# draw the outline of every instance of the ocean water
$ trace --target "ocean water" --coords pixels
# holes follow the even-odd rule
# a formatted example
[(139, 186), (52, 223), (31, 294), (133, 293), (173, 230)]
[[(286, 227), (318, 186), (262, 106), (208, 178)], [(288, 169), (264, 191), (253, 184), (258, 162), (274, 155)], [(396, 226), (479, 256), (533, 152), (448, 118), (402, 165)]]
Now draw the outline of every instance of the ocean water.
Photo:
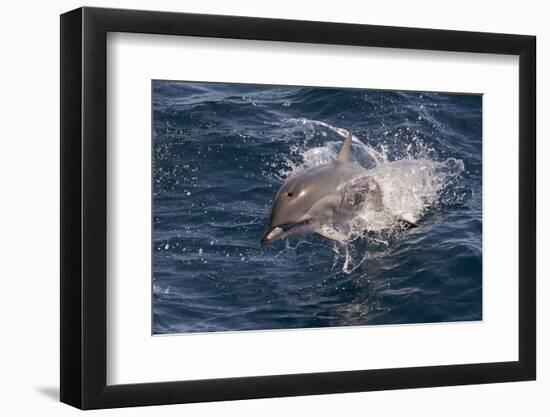
[[(350, 89), (336, 89), (162, 81), (153, 81), (153, 324), (154, 334), (465, 321), (482, 320), (482, 99), (480, 95)], [(272, 200), (287, 176), (311, 166), (331, 161), (349, 131), (354, 137), (351, 155), (373, 175), (383, 190), (385, 209), (382, 213), (363, 212), (355, 219), (351, 241), (335, 242), (317, 235), (295, 237), (262, 247), (259, 240), (267, 228)], [(403, 217), (419, 226), (407, 229), (394, 219)]]

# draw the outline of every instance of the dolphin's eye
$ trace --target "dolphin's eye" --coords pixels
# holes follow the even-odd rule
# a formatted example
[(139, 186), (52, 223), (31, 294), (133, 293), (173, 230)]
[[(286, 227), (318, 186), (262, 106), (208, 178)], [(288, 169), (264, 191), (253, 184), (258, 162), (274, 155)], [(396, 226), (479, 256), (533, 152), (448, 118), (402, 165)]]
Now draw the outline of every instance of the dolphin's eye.
[(294, 193), (292, 192), (288, 192), (287, 195), (289, 197), (293, 197)]

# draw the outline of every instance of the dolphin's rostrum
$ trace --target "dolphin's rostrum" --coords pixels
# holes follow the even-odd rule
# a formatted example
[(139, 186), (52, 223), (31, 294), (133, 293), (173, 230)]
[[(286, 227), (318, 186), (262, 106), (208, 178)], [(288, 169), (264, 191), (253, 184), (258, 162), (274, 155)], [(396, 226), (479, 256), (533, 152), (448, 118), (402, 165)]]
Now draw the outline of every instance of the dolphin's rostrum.
[(342, 241), (350, 239), (350, 222), (358, 215), (359, 211), (367, 208), (378, 211), (383, 209), (382, 191), (378, 183), (367, 175), (367, 169), (352, 161), (351, 154), (352, 134), (349, 133), (337, 156), (332, 162), (308, 168), (297, 173), (288, 178), (278, 192), (273, 202), (270, 219), (269, 227), (261, 239), (262, 245), (292, 236), (316, 233), (332, 240)]

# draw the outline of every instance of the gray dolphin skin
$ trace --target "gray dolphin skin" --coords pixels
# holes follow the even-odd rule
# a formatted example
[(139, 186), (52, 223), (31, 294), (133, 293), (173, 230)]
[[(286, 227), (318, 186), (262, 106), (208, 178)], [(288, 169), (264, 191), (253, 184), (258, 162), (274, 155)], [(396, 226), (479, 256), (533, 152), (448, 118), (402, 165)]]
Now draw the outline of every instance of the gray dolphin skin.
[(292, 236), (316, 233), (331, 240), (342, 241), (349, 239), (350, 223), (357, 215), (359, 211), (367, 206), (377, 211), (383, 209), (382, 192), (378, 183), (367, 175), (368, 171), (360, 165), (352, 161), (351, 152), (352, 134), (349, 133), (336, 158), (330, 163), (308, 168), (289, 177), (279, 190), (273, 202), (268, 229), (261, 239), (262, 245)]

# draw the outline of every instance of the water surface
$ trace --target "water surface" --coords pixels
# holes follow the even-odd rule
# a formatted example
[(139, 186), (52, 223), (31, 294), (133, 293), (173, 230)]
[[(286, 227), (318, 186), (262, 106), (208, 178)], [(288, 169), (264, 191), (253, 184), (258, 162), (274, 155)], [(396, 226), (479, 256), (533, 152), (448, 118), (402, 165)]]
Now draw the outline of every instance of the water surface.
[[(482, 100), (480, 95), (306, 88), (248, 85), (153, 81), (154, 208), (153, 219), (153, 333), (171, 333), (461, 321), (482, 320)], [(384, 189), (388, 211), (383, 217), (364, 212), (351, 243), (337, 243), (315, 235), (296, 238), (261, 247), (259, 240), (267, 226), (271, 202), (286, 177), (305, 167), (328, 162), (334, 156), (348, 131), (354, 132), (353, 157), (375, 176)], [(395, 212), (414, 220), (420, 227), (404, 231), (390, 220)]]

